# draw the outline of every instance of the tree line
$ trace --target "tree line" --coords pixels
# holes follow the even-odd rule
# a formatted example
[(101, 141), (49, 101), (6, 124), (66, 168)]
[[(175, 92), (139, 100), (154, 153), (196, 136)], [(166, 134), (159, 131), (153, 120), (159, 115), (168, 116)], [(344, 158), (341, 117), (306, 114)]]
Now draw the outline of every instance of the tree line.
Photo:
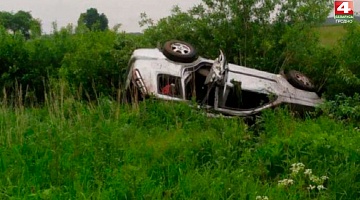
[[(36, 19), (32, 16), (30, 12), (20, 10), (16, 13), (8, 12), (4, 11), (0, 12), (0, 25), (7, 30), (14, 34), (18, 32), (22, 33), (28, 39), (32, 34), (33, 37), (40, 36), (42, 32), (41, 29), (41, 19)], [(108, 19), (104, 13), (99, 13), (96, 8), (90, 8), (85, 12), (80, 14), (77, 25), (81, 27), (85, 26), (88, 29), (94, 31), (104, 31), (108, 29)]]

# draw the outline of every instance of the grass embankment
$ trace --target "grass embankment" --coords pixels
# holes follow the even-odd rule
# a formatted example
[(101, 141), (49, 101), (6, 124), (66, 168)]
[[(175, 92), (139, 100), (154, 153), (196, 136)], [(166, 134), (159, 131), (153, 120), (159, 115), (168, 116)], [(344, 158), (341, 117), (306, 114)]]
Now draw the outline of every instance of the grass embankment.
[[(163, 198), (182, 199), (254, 199), (258, 196), (266, 196), (270, 199), (355, 199), (359, 198), (360, 185), (359, 152), (360, 137), (359, 130), (350, 125), (346, 126), (327, 117), (303, 120), (292, 117), (289, 113), (283, 110), (270, 111), (263, 114), (257, 127), (249, 127), (243, 123), (241, 119), (208, 118), (183, 104), (154, 102), (148, 101), (143, 103), (138, 107), (130, 107), (106, 100), (100, 100), (97, 105), (86, 104), (70, 99), (64, 101), (55, 101), (43, 108), (11, 109), (2, 105), (0, 112), (0, 199), (8, 199), (159, 199)], [(292, 179), (294, 184), (286, 186), (279, 186), (279, 180)], [(310, 185), (315, 186), (322, 185), (328, 189), (307, 189)], [(320, 178), (304, 174), (306, 168), (312, 169), (312, 174)], [(304, 170), (300, 165), (291, 167), (295, 163), (304, 163)], [(320, 176), (328, 176), (328, 180), (323, 181)], [(300, 171), (296, 174), (298, 166)]]
[(336, 45), (341, 38), (345, 35), (346, 31), (343, 26), (342, 24), (338, 24), (334, 25), (322, 26), (316, 29), (319, 31), (320, 37), (320, 42), (322, 45), (331, 47)]

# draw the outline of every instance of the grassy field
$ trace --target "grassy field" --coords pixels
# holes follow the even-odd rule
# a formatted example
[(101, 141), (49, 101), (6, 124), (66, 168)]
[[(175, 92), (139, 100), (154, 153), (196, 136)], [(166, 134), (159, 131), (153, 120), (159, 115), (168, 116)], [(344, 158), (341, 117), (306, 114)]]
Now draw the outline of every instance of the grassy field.
[(318, 29), (320, 36), (320, 41), (324, 46), (328, 46), (330, 47), (336, 45), (337, 43), (343, 36), (346, 32), (346, 31), (342, 25), (330, 25), (328, 26), (322, 26), (318, 28)]
[(259, 119), (256, 125), (248, 126), (240, 118), (207, 118), (201, 111), (197, 111), (184, 104), (146, 101), (137, 106), (122, 105), (106, 99), (101, 99), (95, 104), (83, 103), (69, 98), (62, 100), (50, 100), (44, 108), (11, 108), (2, 104), (0, 112), (0, 199), (268, 199), (360, 199), (360, 151), (359, 147), (360, 139), (359, 129), (352, 125), (345, 125), (326, 116), (303, 119), (296, 118), (284, 109), (266, 112)]

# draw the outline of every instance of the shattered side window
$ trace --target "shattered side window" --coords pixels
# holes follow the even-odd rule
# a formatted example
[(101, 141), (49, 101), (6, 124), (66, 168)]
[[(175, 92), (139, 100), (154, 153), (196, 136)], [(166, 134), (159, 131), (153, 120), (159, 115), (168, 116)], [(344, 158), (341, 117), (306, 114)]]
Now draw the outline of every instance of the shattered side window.
[(158, 81), (158, 93), (161, 94), (169, 96), (174, 97), (182, 98), (181, 92), (182, 94), (181, 85), (181, 78), (175, 76), (163, 74), (159, 74), (157, 79)]

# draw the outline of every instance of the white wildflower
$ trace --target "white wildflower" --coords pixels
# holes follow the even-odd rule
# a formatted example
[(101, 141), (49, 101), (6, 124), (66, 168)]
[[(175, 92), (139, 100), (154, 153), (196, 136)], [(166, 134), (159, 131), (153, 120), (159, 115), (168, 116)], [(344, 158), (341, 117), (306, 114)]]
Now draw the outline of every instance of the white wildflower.
[(306, 188), (309, 190), (312, 190), (316, 188), (316, 186), (310, 185), (308, 185), (310, 186)]
[(320, 192), (320, 190), (325, 190), (326, 188), (322, 185), (318, 185), (317, 188)]
[(304, 174), (310, 176), (312, 173), (312, 169), (305, 169), (305, 170)]
[(296, 163), (292, 164), (290, 169), (292, 172), (292, 174), (296, 174), (300, 171), (304, 169), (305, 165), (302, 163)]
[(291, 179), (285, 179), (278, 181), (278, 185), (281, 186), (286, 186), (291, 185), (295, 182)]
[(268, 200), (270, 199), (266, 196), (256, 196), (256, 200)]
[(310, 180), (315, 183), (320, 184), (323, 182), (319, 177), (314, 175), (310, 175)]
[(303, 168), (306, 166), (302, 163), (297, 163), (297, 166)]
[(325, 181), (326, 180), (330, 178), (326, 176), (322, 176), (321, 179), (321, 180)]

